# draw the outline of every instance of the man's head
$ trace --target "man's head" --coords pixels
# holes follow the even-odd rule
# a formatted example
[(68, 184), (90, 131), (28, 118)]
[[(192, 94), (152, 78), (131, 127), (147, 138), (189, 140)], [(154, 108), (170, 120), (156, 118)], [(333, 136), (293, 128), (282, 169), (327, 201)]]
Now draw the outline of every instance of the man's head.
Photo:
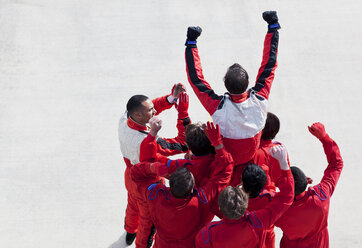
[(242, 177), (242, 181), (244, 190), (248, 193), (250, 198), (254, 198), (258, 196), (264, 187), (267, 180), (267, 177), (265, 171), (259, 166), (255, 164), (251, 164), (247, 165), (243, 172)]
[(133, 120), (142, 125), (146, 125), (149, 121), (156, 113), (154, 106), (152, 102), (147, 96), (141, 95), (135, 95), (131, 97), (127, 103), (127, 110), (129, 115)]
[(293, 175), (295, 187), (295, 196), (296, 196), (304, 192), (306, 189), (308, 182), (306, 177), (302, 170), (297, 167), (293, 166), (291, 167), (291, 171)]
[(204, 132), (200, 123), (195, 123), (197, 124), (191, 124), (187, 125), (185, 133), (186, 137), (186, 143), (188, 147), (194, 155), (199, 156), (205, 155), (211, 153), (215, 151), (208, 138)]
[(245, 69), (238, 64), (236, 63), (229, 67), (224, 77), (224, 83), (227, 90), (230, 94), (241, 94), (245, 92), (247, 88), (249, 83), (248, 79), (248, 75)]
[(187, 196), (191, 194), (195, 184), (193, 175), (192, 174), (187, 168), (183, 167), (176, 169), (176, 171), (170, 176), (170, 182), (169, 180), (170, 188), (171, 192), (174, 197), (182, 199), (187, 197)]
[(222, 192), (221, 192), (218, 199), (218, 203), (220, 211), (221, 211), (226, 218), (231, 219), (239, 219), (243, 215), (247, 208), (248, 204), (248, 196), (243, 190), (238, 187), (227, 186)]
[(268, 112), (267, 115), (266, 123), (264, 129), (262, 130), (262, 134), (261, 139), (264, 140), (273, 140), (279, 131), (280, 127), (280, 122), (278, 117), (274, 114), (270, 112)]

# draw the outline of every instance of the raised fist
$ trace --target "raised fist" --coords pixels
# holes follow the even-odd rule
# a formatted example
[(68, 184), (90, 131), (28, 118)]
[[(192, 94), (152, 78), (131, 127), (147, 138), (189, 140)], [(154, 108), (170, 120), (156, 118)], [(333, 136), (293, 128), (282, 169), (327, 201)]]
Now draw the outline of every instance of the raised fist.
[(278, 146), (274, 146), (270, 149), (270, 153), (272, 157), (278, 160), (281, 170), (287, 170), (289, 169), (288, 162), (288, 156), (286, 148), (284, 145), (276, 145)]
[(197, 26), (191, 26), (193, 27), (188, 27), (187, 34), (187, 40), (190, 41), (196, 41), (196, 40), (200, 35), (202, 31), (201, 27)]
[(276, 11), (264, 11), (262, 15), (264, 20), (270, 25), (275, 24), (279, 23), (278, 22), (278, 18), (277, 13)]
[(159, 131), (162, 127), (162, 121), (159, 117), (155, 116), (153, 117), (149, 120), (150, 128), (150, 132), (149, 132), (152, 136), (156, 137)]
[(313, 123), (312, 126), (308, 126), (308, 128), (311, 134), (315, 136), (316, 137), (321, 140), (322, 139), (326, 136), (326, 133), (325, 128), (323, 124), (319, 122), (315, 123)]

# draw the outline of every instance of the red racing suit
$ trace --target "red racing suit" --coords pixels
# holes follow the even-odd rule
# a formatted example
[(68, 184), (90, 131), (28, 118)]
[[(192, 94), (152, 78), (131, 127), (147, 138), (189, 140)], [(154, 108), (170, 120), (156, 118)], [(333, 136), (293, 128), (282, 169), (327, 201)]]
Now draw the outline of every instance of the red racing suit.
[(172, 160), (162, 154), (158, 153), (158, 148), (157, 140), (153, 136), (149, 134), (141, 144), (141, 149), (140, 160), (142, 161), (155, 162), (159, 162), (167, 164), (168, 170), (168, 175), (170, 175), (180, 166), (188, 168), (192, 173), (194, 177), (196, 187), (204, 184), (203, 182), (209, 178), (211, 173), (211, 164), (214, 160), (214, 154), (209, 154), (201, 156), (197, 156), (193, 155), (191, 160), (187, 159), (180, 159)]
[(294, 189), (294, 181), (290, 170), (282, 171), (280, 180), (278, 182), (278, 186), (280, 190), (266, 208), (250, 212), (248, 211), (239, 219), (232, 220), (225, 218), (220, 221), (212, 222), (200, 230), (195, 239), (196, 244), (196, 248), (226, 248), (237, 248), (242, 247), (259, 248), (263, 248), (266, 235), (266, 231), (288, 208), (293, 203)]
[[(150, 230), (152, 223), (150, 218), (146, 218), (148, 210), (140, 209), (141, 207), (137, 200), (137, 185), (131, 180), (130, 169), (134, 164), (140, 163), (140, 148), (148, 134), (148, 127), (138, 124), (125, 114), (121, 118), (119, 122), (119, 140), (122, 154), (127, 167), (125, 171), (124, 179), (126, 188), (128, 192), (127, 206), (125, 220), (125, 230), (129, 233), (139, 232), (136, 239), (136, 247), (146, 247), (146, 244), (149, 232), (144, 233), (144, 230)], [(172, 155), (181, 153), (187, 150), (185, 143), (185, 124), (189, 121), (188, 117), (187, 119), (177, 121), (178, 136), (175, 138), (167, 139), (157, 138), (157, 148), (160, 153), (164, 155)], [(167, 109), (171, 108), (173, 106), (167, 100), (167, 95), (153, 100), (154, 107), (158, 114)], [(140, 214), (143, 214), (141, 226), (140, 223)]]
[[(280, 177), (281, 171), (278, 160), (277, 160), (271, 156), (270, 151), (270, 150), (273, 146), (282, 145), (280, 142), (269, 140), (262, 140), (261, 139), (259, 148), (256, 152), (254, 158), (254, 163), (260, 166), (265, 165), (268, 167), (269, 175), (270, 176), (271, 184), (270, 185), (266, 185), (268, 189), (273, 189), (275, 192), (275, 185), (278, 180)], [(287, 157), (289, 166), (290, 168), (289, 156)]]
[[(157, 248), (176, 248), (185, 247), (190, 248), (194, 247), (195, 239), (196, 234), (203, 226), (211, 221), (213, 216), (210, 212), (210, 207), (217, 198), (218, 194), (228, 185), (231, 177), (233, 164), (231, 155), (223, 148), (216, 151), (215, 159), (212, 166), (213, 170), (210, 179), (202, 187), (195, 187), (192, 194), (184, 199), (175, 198), (171, 193), (170, 189), (161, 183), (150, 184), (147, 181), (142, 183), (144, 178), (148, 178), (152, 173), (149, 167), (151, 163), (142, 163), (135, 165), (132, 169), (132, 178), (140, 182), (138, 185), (139, 192), (143, 193), (148, 200), (151, 216), (154, 224), (157, 230), (154, 247)], [(180, 162), (179, 166), (184, 166)], [(167, 166), (165, 163), (163, 166)]]
[(320, 183), (315, 186), (311, 187), (306, 191), (296, 197), (292, 205), (280, 219), (274, 224), (283, 230), (283, 236), (280, 243), (280, 247), (288, 247), (299, 248), (303, 247), (314, 248), (324, 248), (329, 247), (329, 239), (327, 226), (328, 224), (328, 219), (330, 199), (333, 193), (341, 173), (343, 167), (343, 163), (338, 146), (328, 135), (321, 140), (329, 164), (324, 173), (324, 175)]
[[(266, 208), (266, 207), (272, 200), (275, 196), (276, 193), (275, 190), (268, 190), (264, 189), (257, 197), (253, 198), (249, 198), (247, 211), (248, 210), (250, 212)], [(274, 248), (275, 246), (275, 239), (274, 224), (273, 224), (266, 230), (265, 246), (262, 247), (269, 248)], [(281, 175), (281, 171), (280, 169), (280, 173)]]
[(214, 122), (220, 126), (220, 131), (223, 138), (223, 142), (226, 148), (233, 156), (235, 166), (246, 163), (252, 159), (259, 145), (262, 129), (264, 128), (267, 115), (267, 103), (271, 87), (274, 77), (274, 73), (277, 66), (277, 57), (279, 34), (277, 30), (266, 33), (264, 44), (263, 59), (257, 77), (255, 86), (241, 95), (231, 95), (227, 93), (223, 95), (217, 95), (213, 90), (209, 84), (204, 78), (202, 70), (201, 63), (196, 44), (187, 45), (185, 52), (186, 67), (189, 83), (202, 104), (211, 116)]

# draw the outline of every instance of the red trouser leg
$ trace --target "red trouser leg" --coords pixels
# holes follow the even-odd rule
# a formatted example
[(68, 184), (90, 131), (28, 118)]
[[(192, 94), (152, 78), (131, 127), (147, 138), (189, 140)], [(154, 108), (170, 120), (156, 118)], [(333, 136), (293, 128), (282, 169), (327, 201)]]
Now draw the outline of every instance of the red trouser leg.
[(127, 201), (128, 201), (126, 210), (125, 221), (125, 228), (126, 232), (130, 233), (134, 233), (137, 232), (139, 223), (139, 209), (137, 199), (137, 189), (135, 184), (132, 180), (130, 176), (130, 169), (126, 167), (125, 174), (125, 185), (128, 192), (128, 197)]
[(151, 233), (151, 231), (153, 224), (150, 214), (146, 199), (143, 199), (139, 197), (138, 200), (139, 211), (140, 215), (140, 219), (136, 240), (136, 248), (146, 248), (148, 239)]

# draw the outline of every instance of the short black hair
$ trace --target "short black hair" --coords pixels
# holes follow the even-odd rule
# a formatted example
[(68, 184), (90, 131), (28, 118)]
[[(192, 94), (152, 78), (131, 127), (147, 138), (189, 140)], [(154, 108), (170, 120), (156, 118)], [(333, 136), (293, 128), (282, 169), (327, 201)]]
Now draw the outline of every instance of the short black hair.
[(280, 127), (280, 122), (278, 117), (274, 114), (270, 112), (268, 112), (267, 115), (267, 117), (264, 129), (262, 130), (262, 134), (261, 139), (264, 140), (273, 140), (279, 131)]
[(206, 155), (210, 153), (215, 153), (214, 147), (211, 144), (208, 138), (204, 132), (200, 123), (196, 123), (194, 124), (190, 124), (186, 126), (185, 137), (186, 135), (186, 143), (188, 147), (194, 155), (199, 156)]
[(241, 94), (245, 92), (247, 88), (249, 83), (249, 79), (248, 74), (244, 68), (240, 65), (237, 63), (235, 63), (229, 67), (224, 77), (224, 83), (226, 88), (229, 93), (234, 94)]
[(264, 187), (267, 180), (267, 176), (265, 172), (259, 165), (254, 164), (250, 164), (245, 167), (245, 168), (242, 174), (242, 182), (245, 192), (249, 193), (249, 198), (254, 198), (258, 196)]
[(221, 192), (218, 199), (218, 203), (220, 211), (221, 211), (226, 218), (231, 219), (238, 219), (242, 217), (246, 210), (248, 205), (248, 194), (238, 187), (227, 186), (222, 192)]
[(306, 177), (302, 170), (295, 166), (292, 166), (291, 169), (292, 174), (293, 174), (295, 189), (295, 196), (296, 196), (302, 193), (306, 190), (308, 182)]
[(141, 107), (143, 102), (149, 99), (147, 96), (143, 95), (133, 95), (128, 101), (126, 106), (128, 113), (128, 115), (132, 115), (134, 112), (138, 111)]
[(182, 199), (187, 197), (191, 192), (194, 187), (195, 181), (194, 183), (194, 178), (191, 172), (185, 167), (180, 167), (182, 168), (178, 168), (175, 172), (171, 174), (169, 184), (170, 184), (170, 188), (172, 195), (176, 198), (180, 198)]

